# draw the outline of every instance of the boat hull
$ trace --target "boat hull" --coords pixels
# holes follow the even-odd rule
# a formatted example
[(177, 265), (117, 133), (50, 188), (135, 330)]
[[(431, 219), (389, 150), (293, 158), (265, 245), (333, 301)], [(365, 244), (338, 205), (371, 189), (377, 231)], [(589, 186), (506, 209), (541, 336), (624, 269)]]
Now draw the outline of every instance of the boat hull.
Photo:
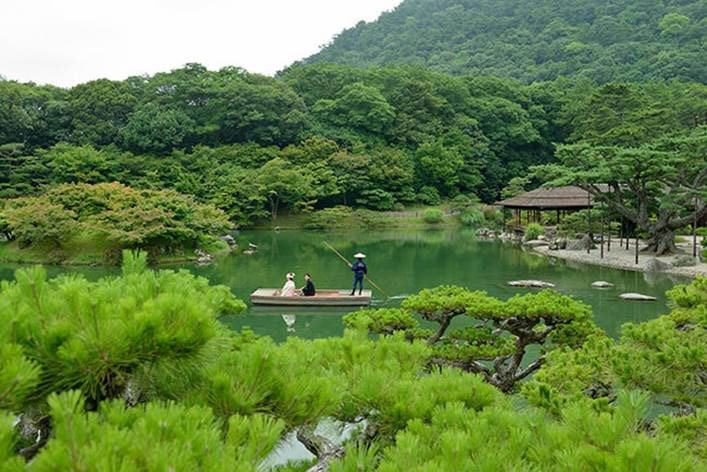
[(350, 291), (344, 290), (322, 290), (317, 292), (317, 295), (309, 297), (302, 296), (286, 297), (275, 295), (278, 290), (273, 288), (261, 288), (252, 293), (250, 297), (250, 302), (254, 305), (285, 306), (366, 306), (370, 305), (372, 297), (371, 290), (363, 290), (361, 295), (350, 295)]

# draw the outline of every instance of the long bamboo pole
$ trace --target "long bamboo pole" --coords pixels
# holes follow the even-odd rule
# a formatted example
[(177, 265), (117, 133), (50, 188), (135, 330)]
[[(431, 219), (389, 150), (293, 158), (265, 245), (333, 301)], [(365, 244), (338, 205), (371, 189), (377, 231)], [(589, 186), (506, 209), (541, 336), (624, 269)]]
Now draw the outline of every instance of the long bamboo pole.
[[(333, 247), (328, 243), (329, 242), (324, 241), (325, 246), (326, 246), (342, 259), (349, 267), (352, 267), (351, 263)], [(364, 275), (365, 279), (373, 286), (382, 293), (385, 297), (389, 298), (385, 291), (382, 289), (369, 278), (368, 275)]]

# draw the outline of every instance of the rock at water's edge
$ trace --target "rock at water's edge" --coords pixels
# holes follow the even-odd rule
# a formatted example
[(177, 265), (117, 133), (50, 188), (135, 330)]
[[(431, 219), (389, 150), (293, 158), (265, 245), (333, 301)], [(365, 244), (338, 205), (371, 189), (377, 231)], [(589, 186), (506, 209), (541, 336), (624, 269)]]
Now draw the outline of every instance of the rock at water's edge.
[(620, 298), (625, 300), (640, 301), (655, 301), (658, 299), (655, 297), (649, 296), (637, 293), (624, 293), (620, 295)]
[(586, 234), (582, 239), (578, 240), (571, 240), (567, 242), (566, 246), (566, 250), (576, 251), (583, 250), (591, 249), (595, 249), (596, 247), (593, 242)]
[(609, 282), (605, 281), (597, 281), (591, 284), (592, 289), (593, 288), (611, 288), (615, 287), (615, 285)]
[(662, 272), (667, 270), (671, 268), (671, 265), (656, 258), (652, 258), (647, 261), (644, 269), (648, 272)]
[(675, 267), (691, 267), (697, 265), (697, 260), (691, 256), (687, 255), (684, 255), (676, 257), (672, 264)]
[(515, 281), (506, 282), (509, 286), (520, 287), (543, 288), (553, 288), (556, 286), (552, 283), (536, 280), (519, 280)]
[(549, 242), (544, 240), (538, 240), (532, 240), (524, 242), (523, 245), (529, 247), (536, 247), (549, 246)]

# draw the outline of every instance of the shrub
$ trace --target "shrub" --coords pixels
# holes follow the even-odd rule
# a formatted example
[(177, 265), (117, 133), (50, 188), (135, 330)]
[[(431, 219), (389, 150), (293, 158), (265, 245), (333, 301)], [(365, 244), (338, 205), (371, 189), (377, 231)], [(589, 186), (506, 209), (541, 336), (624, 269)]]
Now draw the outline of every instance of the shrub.
[(56, 248), (58, 248), (80, 229), (79, 223), (76, 218), (76, 214), (71, 210), (50, 201), (46, 196), (34, 198), (32, 197), (19, 199), (11, 202), (11, 206), (3, 211), (5, 221), (4, 228), (4, 233), (8, 233), (18, 240), (21, 247), (43, 244), (49, 244)]
[(487, 206), (483, 208), (483, 213), (486, 224), (491, 224), (497, 227), (501, 227), (503, 224), (503, 212), (491, 206)]
[(536, 223), (531, 223), (526, 226), (524, 236), (524, 241), (534, 240), (544, 233), (544, 228), (540, 224)]
[(380, 213), (371, 210), (359, 209), (354, 212), (354, 215), (358, 222), (361, 227), (366, 228), (376, 228), (383, 227), (387, 226), (390, 222), (390, 217)]
[[(566, 236), (574, 236), (578, 234), (586, 234), (588, 231), (588, 210), (580, 210), (563, 217), (558, 228), (559, 233)], [(591, 210), (591, 229), (592, 233), (599, 233), (601, 230), (601, 212), (597, 210)], [(612, 230), (615, 228), (612, 225)]]
[(453, 198), (449, 203), (449, 210), (453, 213), (463, 213), (463, 212), (479, 202), (479, 198), (474, 194), (464, 195), (460, 194)]
[(441, 198), (437, 189), (433, 187), (428, 186), (424, 186), (419, 190), (417, 198), (420, 203), (428, 205), (439, 205), (441, 202)]
[(357, 204), (371, 209), (388, 211), (393, 209), (396, 203), (393, 195), (390, 193), (380, 189), (374, 189), (372, 190), (366, 190), (362, 191), (360, 197), (356, 201)]
[(160, 248), (170, 250), (181, 247), (195, 247), (206, 235), (220, 236), (231, 227), (225, 213), (211, 205), (197, 203), (192, 197), (183, 195), (171, 190), (137, 190), (118, 183), (104, 184), (65, 184), (51, 188), (42, 196), (12, 200), (3, 212), (12, 233), (23, 246), (48, 242), (58, 247), (80, 231), (96, 233), (126, 248)]
[(696, 233), (698, 236), (707, 237), (707, 227), (699, 227), (701, 228), (697, 228)]
[(468, 227), (477, 228), (483, 225), (485, 218), (483, 212), (477, 208), (467, 208), (460, 216), (460, 220), (463, 225)]
[(444, 211), (437, 209), (428, 209), (424, 212), (423, 219), (426, 223), (433, 224), (437, 224), (443, 221), (444, 217)]
[(345, 220), (351, 218), (353, 214), (351, 208), (344, 206), (336, 206), (338, 207), (329, 208), (317, 211), (311, 214), (308, 218), (304, 226), (308, 229), (331, 229), (341, 227), (345, 225)]

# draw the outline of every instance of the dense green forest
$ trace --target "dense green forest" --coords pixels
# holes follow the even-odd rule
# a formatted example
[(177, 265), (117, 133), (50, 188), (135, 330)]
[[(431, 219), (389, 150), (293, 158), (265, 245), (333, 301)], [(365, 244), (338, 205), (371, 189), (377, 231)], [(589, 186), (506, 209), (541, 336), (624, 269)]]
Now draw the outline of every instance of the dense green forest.
[[(310, 341), (293, 336), (281, 345), (246, 330), (233, 332), (217, 318), (239, 313), (246, 307), (226, 289), (185, 271), (154, 271), (147, 269), (145, 254), (125, 253), (121, 276), (89, 281), (75, 274), (49, 279), (41, 266), (18, 270), (14, 281), (0, 284), (0, 469), (4, 471), (105, 470), (220, 470), (255, 471), (279, 443), (297, 439), (317, 457), (275, 468), (282, 471), (340, 471), (581, 470), (683, 472), (705, 469), (705, 308), (707, 301), (707, 279), (699, 278), (688, 286), (678, 286), (669, 292), (674, 311), (646, 323), (623, 325), (621, 339), (611, 340), (594, 324), (589, 306), (552, 290), (519, 296), (503, 301), (459, 287), (438, 287), (410, 296), (399, 309), (361, 310), (345, 318), (350, 327), (343, 336)], [(326, 419), (355, 425), (353, 436), (344, 444), (334, 444), (314, 428)], [(466, 329), (446, 330), (454, 316), (474, 320)], [(419, 327), (419, 320), (433, 321), (441, 328), (432, 331)], [(367, 330), (382, 334), (377, 340), (368, 336)]]
[(467, 76), (456, 77), (413, 66), (363, 69), (328, 64), (293, 67), (275, 79), (233, 68), (211, 71), (195, 63), (173, 71), (119, 81), (97, 80), (66, 89), (0, 80), (0, 197), (5, 199), (40, 194), (43, 187), (61, 184), (119, 182), (135, 189), (170, 189), (192, 196), (198, 203), (211, 204), (225, 212), (233, 223), (243, 226), (263, 218), (276, 218), (281, 211), (305, 211), (340, 205), (390, 211), (411, 204), (435, 204), (461, 194), (478, 196), (483, 202), (494, 202), (512, 177), (527, 177), (530, 166), (553, 163), (556, 144), (585, 142), (597, 146), (597, 136), (628, 132), (636, 139), (612, 142), (618, 145), (641, 146), (661, 137), (690, 133), (707, 123), (707, 86), (673, 81), (614, 87), (593, 85), (589, 80), (560, 80), (524, 85), (510, 79)]
[(303, 61), (304, 63), (327, 62), (360, 66), (403, 64), (415, 64), (457, 75), (485, 75), (514, 78), (525, 83), (555, 79), (559, 77), (587, 78), (600, 83), (623, 81), (630, 82), (675, 79), (704, 82), (707, 75), (704, 44), (704, 33), (707, 28), (707, 3), (703, 0), (614, 0), (573, 0), (560, 2), (552, 0), (405, 0), (400, 6), (371, 23), (361, 23), (344, 31), (318, 53)]

